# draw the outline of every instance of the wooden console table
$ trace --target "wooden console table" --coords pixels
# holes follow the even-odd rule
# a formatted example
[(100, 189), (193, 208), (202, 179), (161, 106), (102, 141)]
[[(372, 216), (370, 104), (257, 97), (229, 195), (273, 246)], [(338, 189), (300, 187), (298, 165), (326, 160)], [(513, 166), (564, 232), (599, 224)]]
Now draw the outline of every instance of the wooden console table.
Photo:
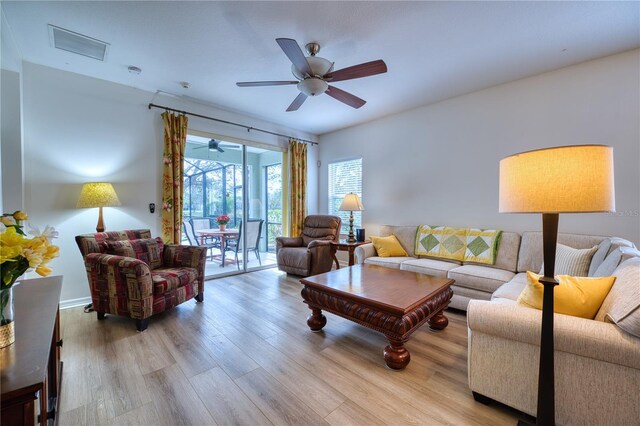
[[(60, 337), (59, 314), (59, 302), (62, 284), (62, 276), (53, 276), (44, 278), (24, 280), (14, 287), (15, 334), (16, 338), (13, 344), (0, 350), (1, 425), (33, 425), (37, 423), (44, 425), (54, 421), (57, 409), (62, 366), (60, 359), (60, 348), (62, 344)], [(39, 398), (39, 412), (46, 415), (36, 414), (36, 402)]]

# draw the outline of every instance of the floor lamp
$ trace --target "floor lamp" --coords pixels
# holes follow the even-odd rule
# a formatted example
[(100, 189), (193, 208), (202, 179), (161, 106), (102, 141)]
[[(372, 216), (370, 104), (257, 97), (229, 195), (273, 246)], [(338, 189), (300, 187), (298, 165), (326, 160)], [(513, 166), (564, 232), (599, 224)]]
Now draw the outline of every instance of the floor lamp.
[(613, 152), (611, 147), (600, 145), (579, 145), (558, 147), (525, 152), (505, 158), (500, 161), (499, 196), (499, 212), (504, 213), (542, 213), (544, 275), (539, 281), (544, 287), (543, 296), (537, 412), (536, 425), (555, 425), (554, 377), (554, 342), (553, 338), (554, 302), (554, 287), (559, 284), (554, 277), (556, 247), (559, 213), (611, 212), (615, 210)]

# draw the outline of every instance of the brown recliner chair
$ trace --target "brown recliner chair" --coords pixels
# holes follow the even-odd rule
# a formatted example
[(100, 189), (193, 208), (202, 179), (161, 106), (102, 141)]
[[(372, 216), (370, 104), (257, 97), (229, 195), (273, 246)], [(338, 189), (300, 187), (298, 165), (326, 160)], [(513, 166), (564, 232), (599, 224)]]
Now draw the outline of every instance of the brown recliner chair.
[(330, 241), (338, 241), (341, 224), (341, 219), (335, 216), (323, 215), (310, 215), (305, 218), (301, 237), (276, 237), (276, 251), (278, 268), (285, 272), (301, 276), (309, 276), (329, 272), (332, 268), (333, 259), (330, 254)]

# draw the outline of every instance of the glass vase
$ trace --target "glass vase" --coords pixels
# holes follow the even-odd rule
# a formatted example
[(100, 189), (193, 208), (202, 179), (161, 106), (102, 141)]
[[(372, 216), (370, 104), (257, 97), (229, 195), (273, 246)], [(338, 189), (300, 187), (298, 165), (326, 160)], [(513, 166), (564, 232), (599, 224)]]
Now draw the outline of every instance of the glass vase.
[(14, 329), (15, 325), (14, 319), (13, 286), (0, 290), (0, 348), (6, 347), (14, 343), (15, 339), (15, 333)]

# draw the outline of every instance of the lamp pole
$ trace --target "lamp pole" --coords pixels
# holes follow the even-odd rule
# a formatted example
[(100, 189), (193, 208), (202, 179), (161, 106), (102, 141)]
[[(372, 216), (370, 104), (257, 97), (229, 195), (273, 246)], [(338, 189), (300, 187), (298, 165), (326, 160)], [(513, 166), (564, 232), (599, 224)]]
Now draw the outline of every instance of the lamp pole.
[(543, 213), (542, 217), (543, 223), (543, 242), (544, 276), (538, 280), (544, 286), (543, 297), (539, 373), (538, 390), (538, 401), (536, 421), (536, 425), (555, 425), (554, 366), (554, 287), (559, 284), (554, 277), (558, 225), (559, 213)]
[(353, 210), (350, 211), (349, 225), (349, 229), (348, 240), (346, 240), (350, 243), (352, 243), (356, 241), (353, 228), (354, 219)]
[(104, 232), (105, 228), (103, 218), (103, 208), (101, 205), (99, 208), (99, 216), (96, 229), (97, 232)]

